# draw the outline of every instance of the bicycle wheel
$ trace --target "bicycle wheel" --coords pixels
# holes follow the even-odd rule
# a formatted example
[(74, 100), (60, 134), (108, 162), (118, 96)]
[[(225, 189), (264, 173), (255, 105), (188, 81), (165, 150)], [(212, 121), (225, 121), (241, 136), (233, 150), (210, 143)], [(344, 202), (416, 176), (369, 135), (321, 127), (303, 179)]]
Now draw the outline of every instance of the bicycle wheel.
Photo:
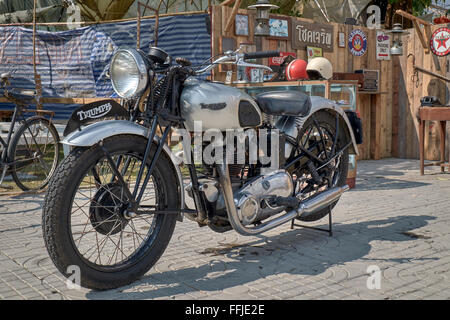
[(13, 179), (20, 188), (25, 191), (32, 190), (38, 190), (44, 188), (47, 184), (55, 170), (59, 162), (61, 149), (59, 135), (53, 124), (48, 119), (37, 116), (28, 119), (17, 129), (11, 141), (8, 152), (10, 162), (13, 163), (11, 170), (11, 174)]

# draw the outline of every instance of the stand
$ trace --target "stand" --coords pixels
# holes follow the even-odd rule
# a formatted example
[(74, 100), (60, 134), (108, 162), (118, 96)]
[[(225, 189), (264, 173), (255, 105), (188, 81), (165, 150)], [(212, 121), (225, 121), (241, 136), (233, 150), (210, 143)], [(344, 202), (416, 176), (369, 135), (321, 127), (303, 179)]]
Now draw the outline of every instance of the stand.
[(295, 219), (292, 219), (291, 224), (291, 229), (294, 229), (294, 225), (296, 227), (300, 227), (304, 228), (311, 229), (323, 232), (327, 232), (331, 238), (332, 234), (332, 212), (331, 207), (328, 215), (329, 217), (329, 225), (328, 229), (326, 229), (315, 227), (307, 226), (303, 225), (295, 224)]

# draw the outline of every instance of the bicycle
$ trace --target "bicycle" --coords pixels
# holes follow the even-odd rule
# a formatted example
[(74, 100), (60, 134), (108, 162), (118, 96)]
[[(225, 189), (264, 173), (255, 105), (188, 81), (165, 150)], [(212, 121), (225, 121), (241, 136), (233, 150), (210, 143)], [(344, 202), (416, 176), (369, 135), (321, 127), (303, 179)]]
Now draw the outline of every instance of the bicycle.
[[(35, 93), (20, 92), (16, 89), (8, 90), (10, 75), (8, 72), (0, 75), (1, 80), (0, 86), (4, 91), (4, 97), (15, 105), (10, 126), (5, 141), (0, 135), (0, 145), (2, 146), (0, 162), (0, 168), (1, 172), (0, 181), (0, 187), (10, 189), (13, 187), (2, 184), (7, 173), (11, 174), (12, 178), (19, 188), (25, 191), (36, 191), (42, 189), (46, 186), (57, 167), (60, 157), (61, 148), (59, 135), (53, 123), (43, 115), (52, 115), (53, 113), (49, 111), (25, 109), (34, 101)], [(23, 114), (36, 111), (36, 115), (28, 118)], [(15, 126), (18, 121), (20, 125), (15, 131)]]

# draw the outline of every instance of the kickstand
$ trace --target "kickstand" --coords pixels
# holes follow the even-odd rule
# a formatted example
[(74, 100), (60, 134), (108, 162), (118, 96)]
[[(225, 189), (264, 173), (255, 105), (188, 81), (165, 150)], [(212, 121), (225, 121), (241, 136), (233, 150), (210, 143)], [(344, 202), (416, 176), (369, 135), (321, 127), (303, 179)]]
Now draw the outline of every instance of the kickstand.
[(291, 229), (294, 229), (294, 225), (296, 227), (300, 227), (304, 228), (311, 229), (328, 233), (330, 237), (333, 235), (332, 230), (332, 212), (331, 208), (330, 208), (328, 216), (329, 216), (329, 225), (328, 229), (320, 228), (309, 226), (295, 224), (295, 219), (292, 219), (291, 224)]

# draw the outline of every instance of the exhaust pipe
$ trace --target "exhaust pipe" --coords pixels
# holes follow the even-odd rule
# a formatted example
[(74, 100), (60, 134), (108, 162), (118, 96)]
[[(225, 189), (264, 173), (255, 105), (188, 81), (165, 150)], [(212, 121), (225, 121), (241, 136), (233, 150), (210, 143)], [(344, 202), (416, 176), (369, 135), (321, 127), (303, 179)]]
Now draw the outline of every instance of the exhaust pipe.
[(303, 203), (301, 203), (297, 210), (298, 217), (302, 218), (306, 218), (310, 215), (327, 207), (340, 198), (343, 192), (350, 190), (348, 185), (343, 185), (345, 186), (332, 188), (321, 193), (311, 199), (308, 200)]
[(330, 205), (334, 202), (338, 200), (345, 191), (349, 190), (349, 186), (345, 185), (341, 187), (335, 187), (325, 191), (310, 199), (302, 203), (296, 208), (291, 210), (283, 215), (261, 224), (255, 227), (247, 227), (242, 224), (238, 215), (231, 186), (227, 165), (221, 165), (217, 166), (221, 185), (229, 220), (234, 230), (240, 234), (246, 236), (256, 235), (272, 229), (298, 217), (306, 217)]

